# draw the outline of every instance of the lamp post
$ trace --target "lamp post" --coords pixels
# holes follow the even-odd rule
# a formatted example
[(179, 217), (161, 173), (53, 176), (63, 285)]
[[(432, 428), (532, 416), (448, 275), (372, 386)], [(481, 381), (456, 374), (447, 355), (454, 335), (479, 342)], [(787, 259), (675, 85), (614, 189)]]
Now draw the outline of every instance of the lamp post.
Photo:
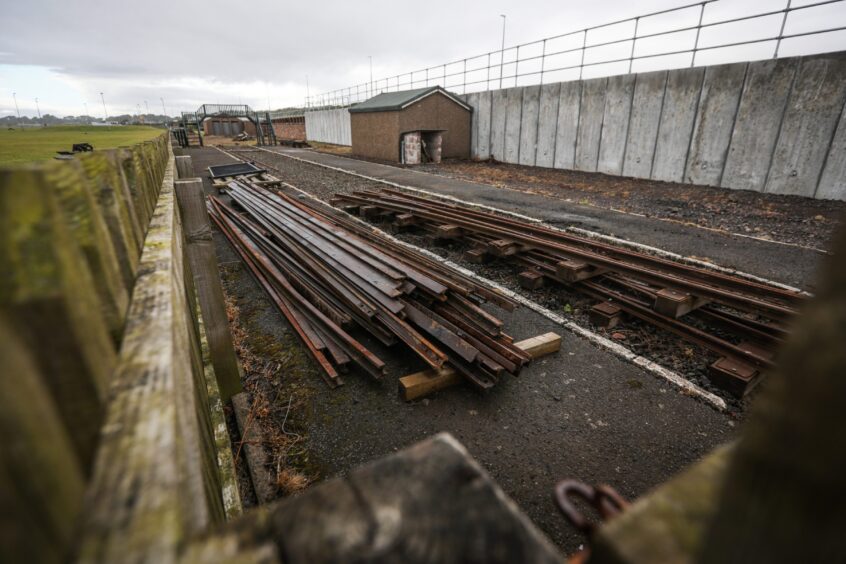
[(370, 96), (372, 97), (374, 93), (373, 86), (373, 81), (372, 60), (372, 56), (368, 56), (369, 60), (370, 76), (370, 85), (369, 83), (370, 91)]
[(40, 112), (40, 108), (38, 103), (38, 99), (36, 96), (35, 101), (36, 107), (39, 120), (42, 120), (42, 117)]
[(167, 118), (167, 113), (164, 99), (162, 98), (164, 97), (160, 97), (160, 100), (162, 104), (163, 114), (164, 117)]
[(107, 112), (106, 105), (103, 92), (100, 92), (101, 99), (103, 107), (104, 113), (104, 125), (107, 121)]
[(13, 97), (18, 118), (18, 124), (20, 127), (20, 119), (21, 121), (20, 113), (16, 97), (16, 92), (13, 92)]
[(506, 14), (499, 14), (502, 19), (502, 31), (501, 54), (501, 64), (499, 84), (499, 88), (502, 89), (502, 84), (504, 68), (504, 48), (505, 42), (506, 20)]

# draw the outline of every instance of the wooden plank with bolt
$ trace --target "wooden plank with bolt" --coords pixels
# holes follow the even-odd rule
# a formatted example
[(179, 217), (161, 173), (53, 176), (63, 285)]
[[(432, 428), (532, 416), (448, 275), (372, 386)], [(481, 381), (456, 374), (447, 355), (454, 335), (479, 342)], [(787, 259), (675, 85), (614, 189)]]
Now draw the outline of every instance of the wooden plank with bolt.
[(589, 312), (589, 320), (593, 325), (607, 329), (611, 329), (619, 323), (622, 313), (622, 309), (618, 305), (605, 301), (594, 305)]
[(490, 254), (484, 249), (470, 249), (464, 252), (463, 257), (466, 261), (477, 264), (482, 264), (490, 262), (491, 258)]
[(533, 270), (527, 270), (519, 273), (518, 278), (519, 283), (522, 288), (533, 290), (543, 287), (544, 283), (544, 276), (540, 272)]
[(573, 283), (588, 279), (602, 274), (608, 270), (599, 268), (582, 261), (569, 259), (561, 261), (556, 264), (556, 276), (566, 283)]

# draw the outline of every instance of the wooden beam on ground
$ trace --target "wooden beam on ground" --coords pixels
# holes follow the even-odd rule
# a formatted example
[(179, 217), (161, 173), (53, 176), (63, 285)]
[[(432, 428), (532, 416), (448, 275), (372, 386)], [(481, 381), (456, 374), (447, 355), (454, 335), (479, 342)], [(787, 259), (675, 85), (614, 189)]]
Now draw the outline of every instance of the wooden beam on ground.
[(248, 393), (242, 392), (232, 397), (232, 405), (241, 440), (235, 446), (237, 454), (245, 459), (256, 496), (260, 504), (266, 504), (279, 497), (274, 481), (274, 475), (267, 469), (274, 467), (273, 461), (267, 460), (261, 426), (256, 415), (252, 410)]
[(211, 228), (204, 197), (202, 182), (199, 178), (179, 180), (174, 183), (187, 245), (187, 254), (197, 291), (209, 344), (211, 357), (222, 400), (226, 401), (242, 390), (239, 366), (235, 353), (225, 308)]
[[(422, 398), (437, 391), (457, 384), (463, 381), (463, 377), (451, 368), (447, 367), (440, 370), (431, 369), (405, 376), (399, 379), (399, 395), (405, 401), (410, 401)], [(526, 352), (534, 359), (551, 354), (560, 350), (561, 342), (561, 335), (551, 332), (515, 343), (515, 346)]]

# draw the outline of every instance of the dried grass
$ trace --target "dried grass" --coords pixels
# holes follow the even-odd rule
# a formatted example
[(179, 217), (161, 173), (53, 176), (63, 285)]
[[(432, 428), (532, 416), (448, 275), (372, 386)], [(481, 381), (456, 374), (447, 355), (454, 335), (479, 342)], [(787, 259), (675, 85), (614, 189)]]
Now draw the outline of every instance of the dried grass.
[[(264, 447), (270, 456), (270, 460), (276, 461), (276, 485), (284, 496), (300, 491), (309, 485), (313, 480), (303, 473), (287, 465), (289, 456), (297, 445), (303, 441), (303, 436), (285, 430), (292, 409), (297, 409), (301, 402), (296, 401), (294, 395), (289, 395), (287, 403), (279, 401), (282, 391), (278, 375), (280, 364), (257, 353), (249, 346), (248, 333), (241, 322), (240, 311), (233, 297), (224, 292), (225, 306), (235, 349), (244, 371), (245, 377), (244, 386), (251, 399), (250, 408), (246, 424), (248, 428), (258, 427)], [(237, 461), (244, 443), (253, 441), (242, 441), (237, 445), (235, 457)], [(272, 401), (268, 400), (268, 395), (274, 396)]]

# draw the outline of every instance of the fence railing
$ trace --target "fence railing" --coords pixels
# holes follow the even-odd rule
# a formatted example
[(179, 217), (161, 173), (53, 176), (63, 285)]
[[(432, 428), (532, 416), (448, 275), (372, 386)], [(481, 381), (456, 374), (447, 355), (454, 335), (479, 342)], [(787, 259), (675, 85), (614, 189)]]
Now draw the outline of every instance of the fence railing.
[[(375, 94), (437, 85), (463, 93), (513, 86), (582, 79), (586, 70), (606, 66), (607, 74), (633, 72), (636, 62), (673, 57), (662, 68), (694, 66), (700, 53), (732, 48), (739, 59), (778, 57), (785, 41), (809, 36), (846, 31), (846, 12), (835, 12), (839, 17), (833, 17), (824, 10), (846, 0), (822, 0), (796, 5), (797, 0), (787, 0), (784, 8), (723, 19), (706, 20), (706, 15), (715, 8), (730, 5), (719, 0), (706, 0), (574, 31), (458, 60), (307, 97), (306, 108), (344, 107), (367, 99)], [(690, 18), (692, 23), (674, 27), (662, 26), (662, 18)], [(768, 42), (772, 50), (769, 55), (758, 50), (753, 55), (738, 48), (751, 45), (767, 47)], [(821, 21), (807, 23), (790, 17), (797, 12), (814, 16)]]

